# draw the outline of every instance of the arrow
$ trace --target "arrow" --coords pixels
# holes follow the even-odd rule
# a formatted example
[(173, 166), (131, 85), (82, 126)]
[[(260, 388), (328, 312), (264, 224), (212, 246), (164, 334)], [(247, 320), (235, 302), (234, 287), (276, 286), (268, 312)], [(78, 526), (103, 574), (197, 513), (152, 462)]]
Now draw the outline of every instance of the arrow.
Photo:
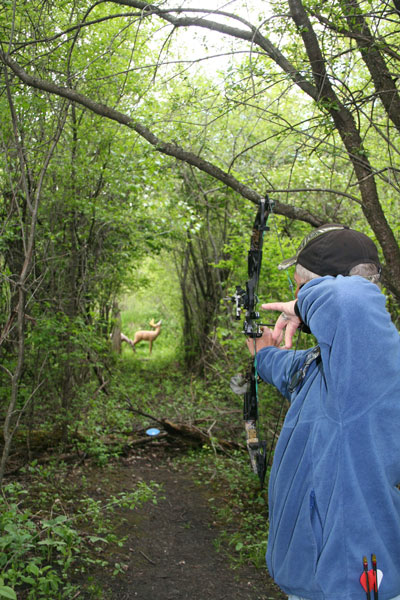
[[(378, 600), (377, 597), (377, 591), (375, 588), (375, 581), (376, 581), (375, 577), (377, 578), (378, 588), (379, 589), (383, 576), (382, 570), (378, 569), (377, 568), (376, 577), (372, 568), (368, 572), (368, 581), (370, 588), (370, 590), (373, 589), (375, 594), (376, 594), (376, 600)], [(365, 571), (361, 576), (360, 578), (360, 582), (365, 591), (367, 592), (366, 578)]]
[(374, 592), (374, 600), (378, 600), (378, 591), (380, 583), (379, 577), (379, 573), (381, 573), (381, 580), (382, 578), (382, 572), (377, 570), (377, 564), (376, 555), (372, 553), (371, 561), (372, 561), (374, 580), (373, 588)]
[(370, 590), (370, 586), (368, 568), (368, 561), (366, 556), (363, 556), (363, 563), (364, 573), (361, 575), (360, 582), (362, 586), (366, 592), (367, 596), (367, 600), (371, 600)]
[(368, 571), (368, 562), (365, 556), (363, 558), (363, 563), (364, 571), (360, 578), (360, 583), (365, 591), (367, 596), (367, 600), (371, 600), (371, 590), (375, 591), (374, 592), (374, 600), (378, 600), (378, 590), (380, 586), (383, 576), (381, 569), (377, 569), (376, 556), (372, 554), (372, 560), (373, 568)]

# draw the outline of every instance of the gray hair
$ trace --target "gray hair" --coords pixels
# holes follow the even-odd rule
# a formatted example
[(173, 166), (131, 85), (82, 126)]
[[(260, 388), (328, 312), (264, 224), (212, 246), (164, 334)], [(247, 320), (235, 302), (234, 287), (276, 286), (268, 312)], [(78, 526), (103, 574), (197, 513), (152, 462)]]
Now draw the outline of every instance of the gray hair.
[[(376, 265), (371, 263), (365, 263), (354, 266), (349, 272), (349, 276), (357, 275), (363, 277), (368, 280), (377, 285), (378, 285), (380, 278), (380, 273)], [(296, 265), (295, 272), (299, 278), (301, 285), (315, 278), (321, 277), (321, 276), (307, 269), (301, 265), (297, 263)]]

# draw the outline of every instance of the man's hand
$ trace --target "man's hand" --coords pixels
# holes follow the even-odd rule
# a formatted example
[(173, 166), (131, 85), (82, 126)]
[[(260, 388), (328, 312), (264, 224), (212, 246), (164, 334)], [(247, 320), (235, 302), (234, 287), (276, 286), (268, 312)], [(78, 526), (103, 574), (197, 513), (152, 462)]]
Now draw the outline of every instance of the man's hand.
[(280, 344), (280, 340), (278, 341), (274, 339), (272, 330), (266, 327), (262, 327), (262, 336), (258, 338), (247, 338), (246, 342), (250, 352), (254, 357), (255, 352), (259, 352), (262, 348), (270, 346), (277, 346)]
[(294, 301), (263, 304), (260, 308), (267, 310), (280, 311), (281, 313), (276, 322), (272, 334), (272, 338), (275, 344), (267, 344), (270, 345), (277, 345), (281, 343), (284, 334), (285, 340), (285, 344), (284, 348), (288, 349), (292, 347), (293, 336), (300, 325), (301, 321), (294, 311), (294, 307), (297, 301), (295, 299)]

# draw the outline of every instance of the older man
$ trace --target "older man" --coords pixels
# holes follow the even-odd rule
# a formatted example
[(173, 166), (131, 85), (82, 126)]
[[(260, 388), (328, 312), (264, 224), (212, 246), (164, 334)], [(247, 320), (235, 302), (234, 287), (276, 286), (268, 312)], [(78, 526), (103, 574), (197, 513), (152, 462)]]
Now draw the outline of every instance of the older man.
[[(276, 448), (269, 484), (270, 526), (267, 555), (267, 563), (271, 574), (280, 587), (290, 596), (314, 600), (358, 600), (366, 596), (388, 600), (400, 596), (400, 404), (400, 337), (385, 307), (385, 298), (377, 285), (381, 268), (375, 244), (366, 235), (340, 225), (332, 224), (315, 231), (304, 240), (295, 256), (281, 264), (280, 269), (296, 265), (294, 277), (297, 284), (296, 300), (262, 305), (264, 309), (281, 311), (274, 330), (266, 329), (256, 343), (258, 372), (262, 379), (274, 385), (291, 402)], [(293, 335), (300, 325), (315, 336), (318, 346), (304, 351), (291, 351)], [(378, 592), (374, 577), (380, 570), (383, 576)], [(360, 580), (364, 570), (372, 572)], [(248, 349), (253, 352), (253, 339)]]

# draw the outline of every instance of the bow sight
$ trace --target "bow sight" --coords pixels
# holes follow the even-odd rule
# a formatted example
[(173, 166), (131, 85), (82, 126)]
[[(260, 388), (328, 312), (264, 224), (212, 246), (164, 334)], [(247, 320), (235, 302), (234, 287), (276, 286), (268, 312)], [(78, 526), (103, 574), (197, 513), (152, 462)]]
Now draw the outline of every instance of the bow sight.
[[(260, 317), (259, 312), (255, 311), (254, 308), (250, 311), (249, 297), (249, 293), (240, 286), (236, 286), (236, 293), (230, 298), (235, 304), (235, 319), (240, 321), (242, 309), (246, 309), (245, 319), (243, 325), (243, 332), (247, 337), (254, 338), (261, 337), (262, 333), (260, 325), (257, 321)], [(258, 298), (256, 296), (254, 301), (258, 302)]]

